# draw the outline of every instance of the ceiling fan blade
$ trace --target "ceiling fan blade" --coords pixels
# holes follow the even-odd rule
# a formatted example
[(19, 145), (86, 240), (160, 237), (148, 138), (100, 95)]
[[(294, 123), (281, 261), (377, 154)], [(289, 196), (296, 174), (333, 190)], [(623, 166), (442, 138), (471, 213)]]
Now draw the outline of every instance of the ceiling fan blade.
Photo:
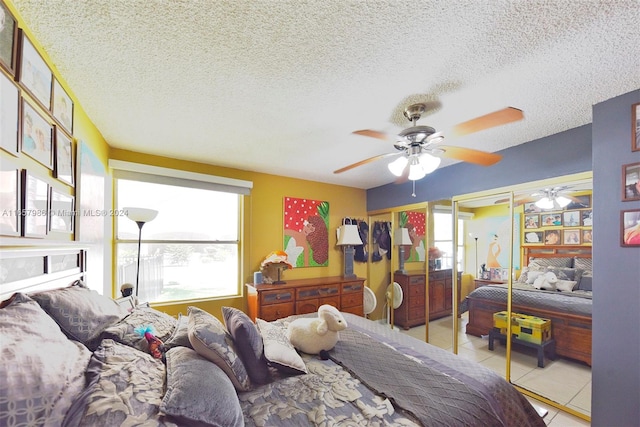
[(383, 140), (388, 141), (388, 140), (392, 140), (392, 136), (380, 131), (377, 131), (369, 129), (363, 129), (365, 130), (360, 130), (352, 132), (353, 134), (365, 136)]
[(369, 163), (388, 157), (392, 156), (396, 156), (402, 153), (389, 153), (380, 155), (368, 158), (336, 170), (332, 173), (338, 174)]
[(459, 124), (453, 128), (453, 134), (457, 136), (462, 136), (509, 123), (523, 119), (524, 117), (522, 110), (511, 107), (507, 107), (507, 108), (493, 112)]
[(498, 154), (472, 149), (462, 147), (450, 146), (438, 146), (438, 149), (443, 151), (440, 156), (459, 160), (484, 166), (489, 166), (494, 164), (501, 160), (502, 156)]

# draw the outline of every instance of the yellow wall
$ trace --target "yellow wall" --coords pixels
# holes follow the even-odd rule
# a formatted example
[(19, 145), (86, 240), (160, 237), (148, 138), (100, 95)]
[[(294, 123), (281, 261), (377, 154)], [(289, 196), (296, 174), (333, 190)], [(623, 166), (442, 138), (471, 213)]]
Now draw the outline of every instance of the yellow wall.
[[(365, 190), (284, 177), (167, 158), (112, 148), (108, 156), (113, 159), (133, 162), (245, 180), (254, 182), (250, 196), (245, 196), (244, 215), (244, 242), (242, 278), (246, 284), (253, 281), (253, 272), (260, 270), (260, 263), (271, 251), (283, 249), (283, 201), (286, 196), (328, 201), (330, 219), (329, 242), (329, 265), (325, 267), (299, 268), (283, 272), (283, 280), (314, 277), (342, 275), (343, 261), (342, 251), (335, 246), (336, 241), (335, 232), (343, 217), (357, 217), (364, 218), (366, 214), (366, 194)], [(232, 298), (196, 302), (192, 304), (206, 310), (215, 315), (219, 315), (221, 307), (225, 305), (245, 309), (245, 298)], [(173, 315), (180, 313), (186, 314), (186, 304), (156, 305), (155, 307)], [(355, 273), (360, 277), (367, 277), (366, 264), (355, 263)]]

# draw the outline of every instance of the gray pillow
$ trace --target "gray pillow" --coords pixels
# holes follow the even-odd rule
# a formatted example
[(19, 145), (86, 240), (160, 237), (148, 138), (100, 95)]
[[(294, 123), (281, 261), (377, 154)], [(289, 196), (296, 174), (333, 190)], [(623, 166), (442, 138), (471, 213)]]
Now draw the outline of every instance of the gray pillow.
[(227, 332), (223, 324), (215, 317), (207, 312), (191, 305), (188, 309), (189, 320), (188, 331), (189, 340), (193, 348), (197, 353), (218, 365), (228, 376), (237, 390), (242, 391), (248, 391), (251, 387), (251, 383), (245, 367), (237, 352), (232, 338)]
[(572, 267), (573, 263), (573, 257), (562, 257), (546, 258), (542, 258), (530, 257), (529, 260), (530, 265), (533, 261), (539, 265), (543, 266), (566, 267)]
[(307, 367), (301, 357), (290, 342), (286, 335), (286, 331), (282, 328), (258, 318), (256, 321), (257, 326), (262, 336), (264, 345), (264, 354), (269, 364), (283, 373), (295, 375), (308, 373)]
[(232, 307), (222, 307), (223, 319), (227, 330), (233, 339), (240, 357), (246, 368), (249, 376), (252, 382), (258, 384), (266, 384), (270, 378), (269, 372), (266, 360), (263, 356), (263, 341), (259, 331), (249, 316), (240, 310)]
[(92, 350), (96, 349), (99, 344), (99, 336), (103, 330), (124, 318), (128, 313), (125, 309), (120, 307), (114, 300), (87, 288), (82, 282), (78, 280), (68, 287), (34, 294), (30, 295), (56, 322), (67, 336), (84, 344)]
[(189, 341), (188, 332), (188, 327), (189, 317), (185, 316), (180, 313), (178, 317), (177, 324), (171, 336), (164, 342), (166, 350), (176, 347), (185, 347), (192, 348), (192, 347)]
[(589, 271), (593, 270), (593, 262), (592, 258), (575, 257), (573, 267), (576, 268)]
[(167, 371), (167, 389), (160, 406), (160, 410), (164, 413), (171, 416), (179, 425), (196, 425), (219, 426), (244, 426), (244, 420), (242, 410), (234, 386), (229, 378), (217, 365), (197, 354), (194, 350), (184, 347), (177, 347), (168, 351), (166, 355)]
[(577, 289), (587, 291), (592, 291), (592, 279), (593, 279), (591, 271), (585, 271), (582, 275), (578, 283)]
[(57, 324), (34, 300), (23, 294), (17, 292), (4, 308), (0, 309), (0, 361), (0, 425), (33, 425), (35, 421), (42, 422), (46, 421), (47, 425), (61, 425), (65, 415), (85, 386), (85, 373), (91, 354), (84, 345), (68, 339)]
[(533, 263), (529, 265), (522, 268), (520, 275), (517, 281), (521, 283), (527, 283), (531, 284), (536, 277), (540, 274), (545, 271), (545, 267), (540, 265)]
[(571, 268), (549, 266), (545, 267), (547, 272), (553, 272), (559, 280), (579, 281), (582, 274), (582, 270)]

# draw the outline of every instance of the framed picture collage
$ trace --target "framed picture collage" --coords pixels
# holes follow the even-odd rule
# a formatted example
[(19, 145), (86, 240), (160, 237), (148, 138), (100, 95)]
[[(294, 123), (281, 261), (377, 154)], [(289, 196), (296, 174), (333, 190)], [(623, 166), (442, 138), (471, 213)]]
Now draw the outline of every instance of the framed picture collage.
[(0, 20), (5, 24), (0, 27), (0, 170), (2, 208), (0, 212), (0, 235), (9, 236), (73, 240), (75, 228), (75, 181), (76, 141), (73, 136), (74, 118), (74, 102), (26, 33), (21, 29), (4, 1), (0, 0)]
[(551, 245), (555, 246), (562, 245), (572, 246), (583, 245), (592, 245), (593, 211), (591, 207), (591, 194), (572, 196), (571, 201), (563, 210), (542, 210), (533, 203), (525, 203), (523, 217), (522, 240), (525, 245)]

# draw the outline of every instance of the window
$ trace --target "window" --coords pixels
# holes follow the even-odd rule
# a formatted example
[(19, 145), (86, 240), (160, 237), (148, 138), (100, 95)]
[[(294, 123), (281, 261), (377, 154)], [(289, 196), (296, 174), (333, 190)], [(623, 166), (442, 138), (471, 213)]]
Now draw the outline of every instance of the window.
[[(434, 212), (433, 216), (434, 220), (434, 246), (438, 247), (443, 252), (442, 263), (442, 268), (452, 268), (453, 256), (453, 222), (451, 213), (438, 212)], [(464, 263), (464, 220), (459, 218), (458, 223), (457, 261), (457, 270), (462, 271)]]
[(156, 303), (240, 295), (241, 291), (240, 276), (241, 227), (242, 195), (235, 192), (217, 191), (215, 185), (200, 182), (115, 170), (116, 212), (116, 277), (118, 288), (124, 283), (136, 284), (139, 227), (136, 223), (125, 216), (127, 207), (140, 207), (158, 210), (158, 217), (142, 226), (138, 294), (141, 301)]

